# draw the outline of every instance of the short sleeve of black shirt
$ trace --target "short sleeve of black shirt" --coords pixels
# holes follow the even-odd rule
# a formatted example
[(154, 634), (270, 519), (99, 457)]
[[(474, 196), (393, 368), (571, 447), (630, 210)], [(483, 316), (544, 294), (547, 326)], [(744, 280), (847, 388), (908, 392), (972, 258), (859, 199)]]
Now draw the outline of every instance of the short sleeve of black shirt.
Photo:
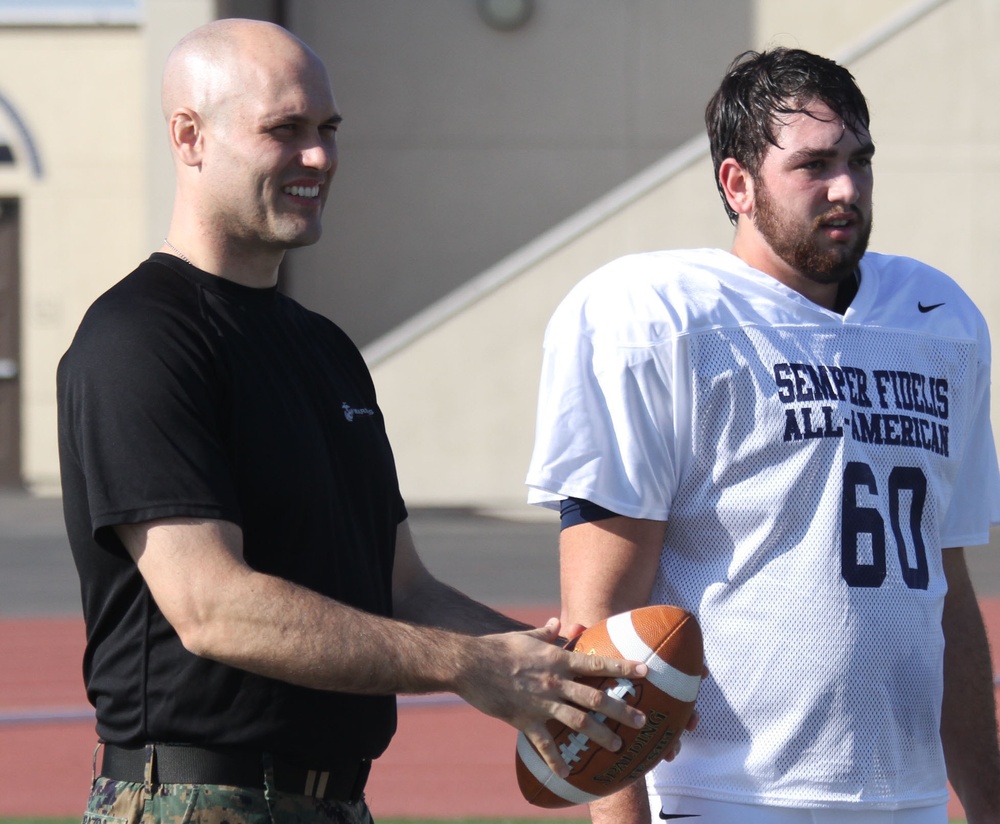
[(224, 449), (226, 378), (221, 369), (225, 354), (208, 318), (201, 317), (197, 290), (170, 282), (178, 276), (141, 269), (98, 301), (86, 317), (59, 371), (60, 401), (64, 403), (64, 447), (75, 463), (86, 472), (88, 512), (95, 532), (119, 523), (134, 523), (172, 516), (206, 517), (240, 522), (239, 504)]

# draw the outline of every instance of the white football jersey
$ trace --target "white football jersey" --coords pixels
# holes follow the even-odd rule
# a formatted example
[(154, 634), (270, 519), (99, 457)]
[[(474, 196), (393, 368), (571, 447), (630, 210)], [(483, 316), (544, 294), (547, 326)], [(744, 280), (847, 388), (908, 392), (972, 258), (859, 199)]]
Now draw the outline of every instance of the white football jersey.
[(942, 694), (942, 547), (987, 543), (990, 524), (1000, 521), (1000, 486), (989, 414), (990, 350), (985, 320), (957, 284), (940, 272), (911, 259), (868, 253), (861, 262), (859, 291), (844, 315), (828, 311), (720, 249), (637, 254), (612, 262), (581, 282), (560, 305), (547, 329), (534, 454), (528, 476), (531, 502), (555, 507), (565, 497), (584, 498), (619, 514), (669, 522), (652, 601), (685, 606), (700, 619), (710, 674), (699, 694), (700, 727), (685, 738), (681, 757), (649, 774), (655, 791), (782, 806), (861, 806), (899, 808), (943, 803), (948, 797), (939, 731)]

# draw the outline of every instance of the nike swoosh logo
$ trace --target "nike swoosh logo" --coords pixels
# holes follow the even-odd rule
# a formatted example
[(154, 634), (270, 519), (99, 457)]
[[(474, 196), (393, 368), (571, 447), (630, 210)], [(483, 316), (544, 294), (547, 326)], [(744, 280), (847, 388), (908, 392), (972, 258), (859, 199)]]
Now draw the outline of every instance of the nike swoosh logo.
[(944, 305), (944, 302), (940, 303), (928, 305), (924, 305), (918, 301), (918, 310), (922, 313), (926, 313), (931, 311), (939, 307)]
[(697, 817), (701, 816), (697, 814), (667, 814), (661, 811), (658, 817), (662, 820), (672, 820), (686, 818)]

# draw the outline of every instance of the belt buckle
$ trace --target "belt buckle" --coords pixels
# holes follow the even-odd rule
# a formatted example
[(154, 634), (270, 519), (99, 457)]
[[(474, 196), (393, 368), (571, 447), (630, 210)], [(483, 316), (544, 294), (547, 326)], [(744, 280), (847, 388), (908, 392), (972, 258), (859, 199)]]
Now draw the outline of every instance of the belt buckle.
[[(359, 759), (351, 765), (353, 774), (346, 777), (343, 773), (346, 769), (337, 770), (303, 769), (293, 771), (299, 774), (299, 783), (296, 791), (305, 796), (321, 800), (335, 800), (356, 803), (361, 799), (371, 768), (371, 759)], [(284, 772), (283, 765), (275, 763), (275, 773)], [(278, 785), (284, 784), (288, 787), (287, 781), (293, 777), (289, 774), (285, 781), (280, 781)]]
[(305, 784), (303, 794), (307, 796), (315, 797), (319, 799), (324, 799), (330, 775), (330, 771), (319, 771), (311, 769), (306, 771)]
[[(336, 789), (344, 790), (347, 782), (329, 781), (334, 772), (330, 770), (307, 770), (302, 794), (322, 801), (328, 799), (327, 792), (334, 793)], [(351, 778), (351, 785), (346, 798), (334, 796), (339, 801), (346, 801), (354, 805), (360, 801), (365, 789), (372, 766), (371, 758), (362, 758), (354, 763), (354, 774)]]

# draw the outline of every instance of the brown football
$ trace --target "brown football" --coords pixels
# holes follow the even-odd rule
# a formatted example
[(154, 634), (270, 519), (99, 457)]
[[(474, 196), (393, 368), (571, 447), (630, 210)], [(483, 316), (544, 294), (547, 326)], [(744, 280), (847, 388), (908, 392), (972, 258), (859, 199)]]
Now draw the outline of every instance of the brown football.
[[(650, 670), (643, 679), (585, 678), (580, 680), (643, 710), (648, 721), (639, 731), (611, 721), (607, 724), (624, 742), (618, 752), (611, 752), (554, 720), (547, 724), (571, 772), (564, 780), (550, 770), (523, 732), (518, 735), (516, 754), (516, 773), (522, 796), (536, 807), (557, 808), (587, 803), (616, 792), (646, 773), (662, 759), (674, 739), (683, 732), (693, 710), (703, 669), (703, 642), (700, 628), (692, 613), (674, 606), (650, 606), (613, 616), (585, 630), (567, 648), (587, 654), (645, 662)], [(598, 721), (606, 721), (604, 716), (595, 712)]]

